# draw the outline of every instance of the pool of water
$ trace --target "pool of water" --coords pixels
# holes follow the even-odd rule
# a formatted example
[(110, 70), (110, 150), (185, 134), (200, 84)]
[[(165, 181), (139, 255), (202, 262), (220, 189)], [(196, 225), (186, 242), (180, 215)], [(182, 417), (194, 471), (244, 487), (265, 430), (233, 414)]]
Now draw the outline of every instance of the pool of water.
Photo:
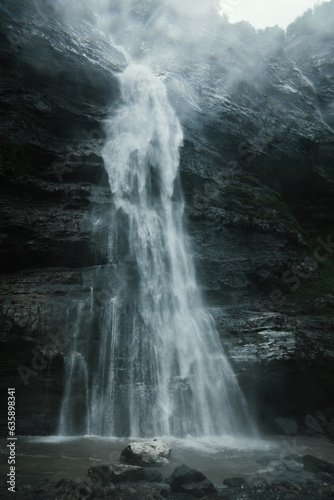
[[(229, 477), (238, 476), (248, 477), (269, 472), (274, 463), (286, 456), (311, 454), (324, 460), (334, 463), (334, 445), (324, 438), (306, 437), (287, 438), (271, 436), (264, 439), (234, 439), (230, 437), (194, 439), (190, 437), (182, 440), (168, 437), (163, 439), (172, 449), (170, 464), (158, 468), (165, 477), (169, 476), (176, 466), (184, 464), (201, 471), (218, 487), (223, 486), (223, 480)], [(57, 436), (45, 437), (18, 436), (16, 443), (16, 460), (17, 486), (28, 484), (33, 486), (40, 483), (45, 479), (55, 482), (64, 477), (80, 482), (85, 480), (88, 468), (95, 465), (118, 463), (121, 451), (128, 443), (140, 440), (135, 438), (131, 439), (102, 438), (94, 436), (76, 437), (61, 437)], [(4, 478), (8, 471), (6, 455), (8, 456), (7, 440), (3, 439), (0, 444), (1, 462), (0, 472)]]

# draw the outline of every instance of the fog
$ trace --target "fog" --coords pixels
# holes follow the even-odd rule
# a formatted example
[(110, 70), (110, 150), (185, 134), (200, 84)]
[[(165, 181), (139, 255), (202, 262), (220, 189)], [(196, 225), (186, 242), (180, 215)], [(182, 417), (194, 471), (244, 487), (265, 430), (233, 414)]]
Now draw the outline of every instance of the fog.
[[(93, 2), (86, 0), (33, 0), (38, 14), (47, 23), (51, 16), (60, 18), (74, 30), (76, 25), (85, 22), (86, 35), (95, 36), (102, 33), (112, 44), (122, 48), (129, 60), (141, 61), (153, 67), (156, 72), (179, 70), (192, 64), (198, 65), (207, 62), (212, 57), (218, 57), (227, 50), (240, 50), (241, 45), (246, 44), (249, 50), (247, 56), (253, 65), (257, 64), (255, 52), (271, 51), (273, 46), (284, 43), (285, 33), (279, 27), (256, 30), (250, 23), (243, 21), (233, 24), (227, 20), (229, 15), (233, 21), (235, 13), (249, 10), (254, 3), (240, 0), (162, 0), (97, 0)], [(334, 24), (333, 0), (309, 10), (296, 19), (287, 29), (288, 36), (304, 30), (319, 33), (332, 33)], [(253, 15), (261, 19), (262, 13), (261, 3), (253, 8)], [(302, 11), (300, 2), (292, 2), (290, 12)], [(275, 2), (271, 7), (275, 13)], [(221, 15), (225, 11), (227, 16)]]
[[(334, 0), (308, 10), (289, 25), (286, 32), (277, 26), (258, 30), (245, 20), (234, 24), (229, 21), (227, 16), (221, 15), (223, 3), (216, 0), (94, 0), (61, 0), (55, 1), (33, 0), (39, 18), (45, 26), (57, 19), (67, 27), (69, 35), (75, 37), (84, 50), (87, 45), (98, 47), (106, 61), (116, 51), (123, 54), (127, 63), (134, 62), (146, 65), (166, 82), (173, 104), (181, 119), (189, 120), (203, 112), (202, 105), (203, 92), (210, 97), (230, 100), (238, 105), (242, 103), (253, 108), (258, 96), (266, 95), (268, 88), (280, 84), (267, 69), (274, 57), (286, 59), (286, 63), (292, 67), (295, 63), (296, 50), (290, 57), (289, 49), (294, 37), (301, 35), (321, 38), (332, 35), (334, 23)], [(299, 69), (299, 76), (291, 73), (289, 85), (295, 92), (307, 78)], [(229, 14), (242, 8), (245, 3), (238, 0), (229, 0), (223, 4), (229, 7)], [(323, 117), (329, 112), (321, 112)]]
[(219, 5), (220, 12), (228, 15), (230, 22), (235, 23), (243, 20), (251, 23), (255, 28), (262, 29), (277, 25), (284, 29), (298, 17), (302, 15), (305, 10), (309, 8), (314, 8), (315, 5), (323, 2), (312, 0), (281, 0), (277, 1), (257, 0), (220, 0)]

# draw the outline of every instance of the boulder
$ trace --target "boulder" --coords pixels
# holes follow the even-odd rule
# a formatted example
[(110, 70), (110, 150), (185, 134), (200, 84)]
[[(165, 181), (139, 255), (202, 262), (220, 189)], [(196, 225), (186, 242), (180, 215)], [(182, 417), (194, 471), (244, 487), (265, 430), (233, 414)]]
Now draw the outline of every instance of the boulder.
[(296, 421), (294, 419), (290, 418), (288, 418), (278, 417), (274, 419), (276, 424), (283, 433), (287, 435), (296, 435), (298, 431), (298, 425)]
[(145, 469), (144, 472), (144, 477), (143, 479), (148, 482), (157, 483), (162, 483), (163, 481), (163, 475), (159, 472), (155, 470), (149, 469)]
[(304, 455), (303, 458), (304, 469), (309, 472), (316, 473), (327, 473), (331, 475), (334, 475), (334, 465), (330, 463), (310, 455)]
[(274, 487), (276, 489), (283, 491), (288, 491), (301, 492), (302, 490), (301, 486), (291, 481), (283, 480), (281, 481), (275, 481), (272, 483), (272, 487)]
[(156, 465), (161, 466), (169, 463), (168, 457), (171, 455), (171, 448), (160, 440), (155, 439), (155, 440), (144, 442), (137, 442), (131, 443), (121, 452), (120, 461), (133, 465), (140, 466), (152, 466)]
[(137, 481), (144, 479), (144, 469), (140, 467), (122, 464), (121, 464), (119, 465), (103, 465), (92, 467), (89, 469), (87, 474), (90, 479), (94, 482), (102, 486), (106, 486), (110, 483), (129, 482)]
[(223, 481), (223, 484), (232, 488), (239, 488), (243, 487), (247, 484), (245, 479), (242, 477), (235, 477), (231, 478), (228, 478)]
[(75, 482), (67, 478), (62, 478), (57, 482), (55, 486), (59, 489), (63, 491), (70, 491), (75, 488), (76, 484)]
[(171, 475), (168, 481), (172, 491), (178, 493), (186, 493), (191, 495), (197, 498), (203, 498), (208, 495), (217, 493), (217, 492), (213, 484), (208, 480), (204, 474), (183, 464), (183, 465), (176, 467), (176, 468)]
[(325, 434), (325, 433), (321, 426), (316, 418), (309, 414), (307, 415), (306, 416), (304, 421), (306, 428), (312, 432), (312, 433)]
[(328, 426), (328, 422), (326, 416), (319, 410), (317, 410), (315, 414), (315, 416), (318, 421), (323, 428), (326, 428)]
[(303, 467), (303, 464), (299, 461), (292, 458), (293, 459), (283, 459), (283, 461), (282, 461), (287, 471), (294, 472), (298, 472), (302, 471)]

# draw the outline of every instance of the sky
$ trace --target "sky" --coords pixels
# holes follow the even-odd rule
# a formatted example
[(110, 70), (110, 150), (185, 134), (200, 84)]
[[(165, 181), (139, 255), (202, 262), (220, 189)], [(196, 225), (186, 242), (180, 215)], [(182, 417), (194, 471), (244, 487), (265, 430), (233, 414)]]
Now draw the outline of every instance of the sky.
[(226, 13), (231, 23), (242, 21), (247, 21), (257, 29), (261, 29), (277, 25), (284, 29), (297, 17), (303, 14), (308, 8), (312, 8), (316, 3), (323, 3), (323, 1), (309, 0), (219, 0), (221, 11)]

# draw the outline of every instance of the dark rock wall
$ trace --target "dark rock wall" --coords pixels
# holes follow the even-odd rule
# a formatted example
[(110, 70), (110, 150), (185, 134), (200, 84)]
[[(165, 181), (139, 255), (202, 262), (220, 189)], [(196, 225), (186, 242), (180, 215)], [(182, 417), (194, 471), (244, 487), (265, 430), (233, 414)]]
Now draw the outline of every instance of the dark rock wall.
[(31, 6), (31, 20), (26, 20), (27, 11), (24, 2), (2, 2), (1, 7), (1, 118), (0, 131), (1, 159), (0, 210), (1, 334), (2, 393), (4, 398), (7, 386), (17, 387), (17, 411), (18, 433), (55, 433), (62, 394), (63, 355), (68, 347), (70, 331), (74, 324), (76, 303), (82, 300), (90, 300), (91, 286), (99, 283), (99, 270), (107, 261), (107, 226), (109, 222), (104, 215), (111, 203), (109, 187), (100, 152), (104, 137), (102, 124), (119, 98), (116, 74), (124, 65), (123, 55), (119, 54), (119, 62), (93, 61), (80, 56), (73, 50), (70, 32), (57, 30), (57, 23), (40, 26)]
[[(275, 28), (257, 33), (248, 26), (221, 24), (219, 34), (211, 44), (210, 57), (196, 66), (196, 52), (181, 69), (166, 58), (172, 72), (165, 78), (171, 101), (180, 115), (185, 135), (181, 156), (181, 179), (186, 201), (186, 224), (191, 238), (199, 282), (252, 410), (268, 431), (275, 416), (293, 416), (302, 421), (305, 414), (322, 408), (333, 419), (331, 397), (334, 387), (333, 366), (334, 254), (333, 191), (334, 186), (333, 97), (333, 34), (320, 30), (322, 16), (317, 12), (312, 19), (320, 29), (305, 31), (302, 23), (290, 26), (286, 34)], [(1, 21), (0, 196), (0, 331), (3, 398), (9, 386), (17, 387), (18, 432), (36, 434), (55, 433), (62, 394), (63, 360), (80, 303), (85, 303), (86, 328), (97, 328), (105, 289), (111, 290), (116, 264), (108, 262), (107, 217), (112, 201), (100, 151), (104, 142), (103, 122), (119, 105), (117, 74), (127, 65), (123, 55), (98, 31), (92, 40), (84, 36), (86, 18), (70, 29), (55, 16), (46, 21), (22, 1), (0, 2)]]

